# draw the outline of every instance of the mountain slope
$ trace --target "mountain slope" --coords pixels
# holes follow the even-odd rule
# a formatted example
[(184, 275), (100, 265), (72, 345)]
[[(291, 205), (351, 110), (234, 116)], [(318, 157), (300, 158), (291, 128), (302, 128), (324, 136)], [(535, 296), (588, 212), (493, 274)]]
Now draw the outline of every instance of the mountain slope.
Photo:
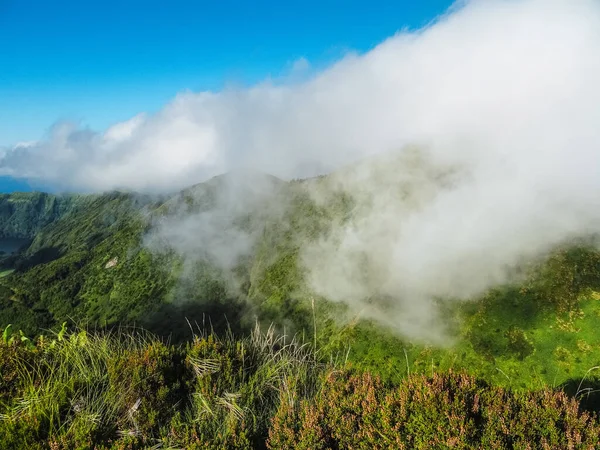
[[(258, 319), (264, 323), (273, 322), (279, 330), (304, 336), (328, 349), (343, 352), (359, 366), (369, 368), (389, 379), (399, 379), (409, 373), (461, 367), (497, 384), (531, 388), (543, 384), (561, 383), (583, 377), (589, 368), (599, 365), (600, 336), (594, 329), (600, 313), (600, 252), (581, 241), (557, 250), (546, 259), (528, 268), (526, 277), (514, 285), (501, 286), (467, 302), (440, 302), (452, 345), (444, 349), (407, 341), (395, 331), (356, 314), (343, 303), (335, 303), (314, 294), (309, 287), (302, 252), (307, 243), (319, 242), (341, 224), (352, 224), (358, 207), (366, 207), (372, 193), (366, 192), (367, 203), (343, 190), (330, 188), (341, 180), (331, 176), (287, 183), (273, 178), (254, 175), (245, 179), (229, 175), (218, 177), (165, 198), (156, 199), (133, 194), (117, 193), (77, 197), (57, 215), (37, 215), (44, 218), (55, 217), (38, 231), (29, 248), (21, 254), (6, 260), (16, 271), (0, 280), (0, 325), (10, 324), (32, 335), (45, 328), (57, 327), (65, 320), (96, 327), (139, 324), (178, 340), (188, 335), (187, 320), (219, 328), (228, 326), (241, 332)], [(43, 211), (47, 209), (22, 206), (20, 211)]]
[[(154, 268), (158, 265), (148, 263), (149, 254), (141, 252), (140, 245), (145, 225), (144, 210), (151, 200), (130, 194), (111, 193), (103, 195), (84, 196), (66, 213), (40, 230), (27, 250), (12, 261), (16, 271), (4, 280), (4, 294), (2, 300), (2, 318), (31, 332), (40, 327), (51, 327), (69, 318), (85, 321), (98, 325), (125, 321), (133, 315), (131, 306), (137, 303), (139, 308), (145, 308), (144, 302), (139, 300), (154, 297), (150, 274), (145, 272), (146, 266)], [(112, 271), (105, 268), (108, 260), (118, 258), (119, 262)], [(128, 298), (121, 303), (121, 298)]]
[(76, 195), (60, 196), (37, 192), (27, 193), (0, 194), (0, 238), (12, 238), (31, 239), (42, 229), (60, 218), (74, 206), (81, 197)]

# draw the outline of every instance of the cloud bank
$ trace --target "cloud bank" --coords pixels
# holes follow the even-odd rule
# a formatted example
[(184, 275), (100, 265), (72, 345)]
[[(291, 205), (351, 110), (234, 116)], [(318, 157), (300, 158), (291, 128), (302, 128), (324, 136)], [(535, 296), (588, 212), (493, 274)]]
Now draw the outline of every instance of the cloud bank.
[[(251, 167), (283, 178), (302, 177), (327, 172), (357, 161), (416, 145), (423, 150), (416, 166), (404, 157), (384, 163), (377, 170), (349, 171), (337, 186), (359, 199), (353, 220), (326, 240), (303, 249), (304, 261), (309, 268), (309, 281), (316, 292), (364, 310), (373, 292), (396, 299), (392, 313), (372, 314), (417, 337), (435, 321), (432, 299), (438, 296), (470, 297), (506, 280), (508, 270), (524, 258), (536, 257), (566, 239), (598, 230), (600, 217), (600, 2), (593, 0), (476, 0), (460, 3), (425, 29), (398, 33), (364, 55), (349, 55), (309, 80), (277, 85), (266, 83), (244, 90), (230, 90), (217, 93), (182, 93), (155, 115), (139, 115), (99, 133), (62, 123), (52, 128), (47, 139), (4, 150), (0, 159), (0, 174), (40, 181), (64, 188), (96, 191), (117, 188), (151, 191), (173, 190), (230, 170)], [(448, 172), (459, 174), (447, 183), (440, 183), (440, 176)], [(416, 194), (402, 195), (393, 186), (411, 187)]]
[(0, 161), (0, 173), (75, 190), (101, 190), (119, 188), (142, 190), (172, 190), (240, 166), (251, 166), (284, 178), (316, 174), (365, 156), (398, 148), (407, 143), (428, 142), (442, 158), (504, 161), (509, 166), (517, 154), (529, 164), (543, 152), (546, 165), (557, 164), (561, 154), (559, 149), (598, 146), (598, 132), (592, 126), (598, 119), (599, 8), (596, 0), (484, 0), (467, 2), (423, 30), (396, 34), (365, 55), (350, 55), (308, 81), (286, 85), (261, 84), (249, 89), (181, 94), (154, 116), (142, 114), (99, 133), (64, 123), (54, 126), (45, 140), (4, 150)]

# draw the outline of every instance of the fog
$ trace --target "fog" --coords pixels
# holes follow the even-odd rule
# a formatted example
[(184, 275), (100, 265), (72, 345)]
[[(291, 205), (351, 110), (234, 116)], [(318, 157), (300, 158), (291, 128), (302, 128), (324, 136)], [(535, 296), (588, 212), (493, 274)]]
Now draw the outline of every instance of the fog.
[[(600, 86), (600, 2), (592, 0), (475, 0), (460, 3), (424, 29), (396, 34), (365, 54), (351, 54), (306, 81), (260, 84), (248, 89), (196, 93), (184, 91), (155, 115), (142, 114), (99, 133), (63, 123), (55, 126), (45, 140), (4, 149), (0, 162), (0, 174), (42, 182), (63, 188), (94, 191), (122, 188), (151, 192), (174, 190), (231, 170), (254, 169), (286, 179), (334, 172), (329, 189), (346, 191), (358, 202), (349, 223), (338, 226), (328, 238), (302, 247), (302, 262), (314, 293), (349, 304), (354, 312), (378, 319), (412, 338), (444, 340), (434, 298), (470, 298), (508, 280), (508, 273), (521, 261), (535, 259), (563, 241), (598, 230), (600, 222)], [(185, 242), (189, 236), (207, 236), (225, 226), (202, 213), (163, 229), (172, 242)], [(251, 232), (224, 240), (228, 244), (210, 251), (225, 264), (248, 249), (255, 235)], [(373, 295), (392, 299), (385, 311), (372, 305)], [(183, 251), (194, 251), (195, 246), (183, 245)], [(317, 200), (328, 194), (314, 191)]]

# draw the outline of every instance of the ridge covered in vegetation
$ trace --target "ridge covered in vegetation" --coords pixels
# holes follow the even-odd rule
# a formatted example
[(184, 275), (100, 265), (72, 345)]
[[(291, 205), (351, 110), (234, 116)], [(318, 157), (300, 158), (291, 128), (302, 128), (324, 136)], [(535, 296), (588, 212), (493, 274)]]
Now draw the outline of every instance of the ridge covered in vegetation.
[[(327, 237), (333, 228), (350, 220), (357, 209), (356, 198), (330, 187), (337, 182), (332, 176), (289, 182), (254, 174), (237, 178), (227, 174), (169, 196), (155, 197), (118, 192), (96, 195), (9, 194), (1, 198), (0, 236), (26, 240), (19, 252), (1, 255), (0, 325), (8, 328), (0, 354), (0, 439), (7, 448), (143, 448), (155, 445), (170, 448), (450, 448), (593, 448), (598, 439), (597, 369), (600, 365), (600, 337), (596, 326), (600, 313), (600, 255), (593, 239), (570, 241), (523, 267), (514, 282), (488, 290), (484, 295), (464, 301), (438, 301), (447, 323), (450, 345), (444, 347), (412, 341), (377, 322), (356, 316), (344, 303), (335, 303), (310, 291), (301, 262), (301, 245)], [(228, 266), (217, 260), (229, 246), (244, 249), (227, 259)], [(200, 323), (199, 336), (190, 337), (188, 322)], [(150, 331), (116, 332), (111, 330), (132, 325)], [(81, 327), (81, 331), (66, 333), (65, 328)], [(435, 181), (448, 182), (448, 173)], [(265, 335), (259, 331), (274, 324)], [(288, 343), (290, 333), (298, 338)]]

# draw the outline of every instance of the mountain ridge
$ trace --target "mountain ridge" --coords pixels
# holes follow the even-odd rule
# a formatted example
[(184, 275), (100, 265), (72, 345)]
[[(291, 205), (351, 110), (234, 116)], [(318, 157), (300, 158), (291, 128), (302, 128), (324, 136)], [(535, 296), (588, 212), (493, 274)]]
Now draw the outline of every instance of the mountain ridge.
[[(15, 271), (0, 279), (0, 325), (10, 324), (32, 336), (42, 329), (56, 329), (65, 320), (92, 327), (109, 328), (135, 324), (176, 340), (187, 337), (186, 321), (210, 321), (215, 329), (233, 328), (241, 333), (253, 326), (256, 320), (264, 324), (274, 323), (278, 330), (311, 336), (317, 328), (317, 340), (328, 348), (342, 349), (349, 342), (353, 342), (352, 360), (390, 378), (398, 377), (407, 357), (418, 366), (434, 358), (439, 367), (476, 367), (484, 377), (498, 383), (507, 383), (496, 367), (529, 386), (537, 382), (531, 371), (548, 380), (553, 364), (562, 368), (558, 380), (570, 378), (561, 348), (568, 348), (579, 362), (569, 360), (578, 374), (597, 364), (586, 346), (600, 346), (600, 338), (591, 332), (595, 315), (600, 313), (594, 295), (600, 291), (600, 256), (595, 248), (558, 249), (545, 260), (531, 267), (520, 285), (495, 287), (483, 296), (460, 303), (439, 302), (457, 347), (453, 350), (428, 347), (405, 338), (394, 329), (359, 313), (344, 302), (335, 302), (314, 293), (308, 283), (303, 250), (308, 243), (318, 244), (340, 226), (353, 225), (359, 199), (342, 189), (328, 189), (332, 178), (322, 177), (304, 181), (284, 181), (266, 176), (263, 188), (250, 193), (241, 182), (224, 176), (185, 189), (171, 196), (155, 197), (141, 194), (117, 192), (73, 197), (60, 216), (41, 213), (52, 210), (52, 196), (13, 194), (20, 203), (28, 198), (45, 200), (20, 209), (8, 227), (32, 214), (45, 224), (21, 254), (3, 258), (4, 269)], [(383, 307), (394, 299), (372, 297), (371, 308)], [(218, 202), (233, 197), (239, 201), (226, 207)], [(577, 338), (571, 328), (580, 329), (583, 337)], [(322, 186), (327, 186), (326, 195), (317, 195)], [(149, 237), (155, 237), (165, 245), (158, 245)], [(10, 197), (5, 195), (2, 200), (8, 205)]]

